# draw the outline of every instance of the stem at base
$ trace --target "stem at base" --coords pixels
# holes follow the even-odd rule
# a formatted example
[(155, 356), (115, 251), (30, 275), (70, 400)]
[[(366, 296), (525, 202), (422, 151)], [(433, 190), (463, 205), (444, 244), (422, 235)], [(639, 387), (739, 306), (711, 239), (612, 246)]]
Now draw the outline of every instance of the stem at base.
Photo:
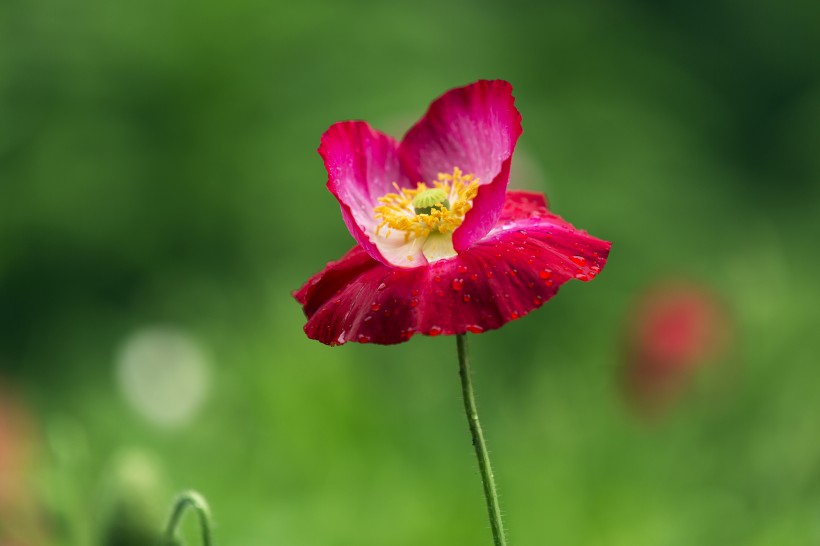
[(495, 546), (506, 546), (506, 542), (499, 503), (492, 468), (483, 433), (478, 416), (472, 384), (466, 338), (466, 334), (459, 334), (457, 338), (459, 365), (464, 406), (478, 462)]

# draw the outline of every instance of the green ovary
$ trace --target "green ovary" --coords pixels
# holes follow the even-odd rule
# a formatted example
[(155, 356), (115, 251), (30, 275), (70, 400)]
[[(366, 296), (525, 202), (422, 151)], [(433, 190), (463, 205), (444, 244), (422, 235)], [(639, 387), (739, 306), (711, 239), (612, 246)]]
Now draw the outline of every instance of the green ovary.
[(437, 188), (433, 188), (422, 191), (415, 196), (412, 202), (413, 207), (416, 214), (430, 214), (433, 208), (442, 208), (449, 209), (450, 205), (447, 194), (442, 190)]

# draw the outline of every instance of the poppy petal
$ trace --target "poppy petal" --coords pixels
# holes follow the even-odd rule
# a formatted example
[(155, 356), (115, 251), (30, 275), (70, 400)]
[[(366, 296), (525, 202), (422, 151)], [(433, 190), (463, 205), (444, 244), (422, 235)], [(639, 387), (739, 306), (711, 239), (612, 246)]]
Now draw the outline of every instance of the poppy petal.
[(543, 197), (525, 192), (510, 192), (506, 201), (504, 219), (485, 239), (451, 259), (441, 260), (423, 268), (407, 269), (391, 268), (371, 259), (360, 249), (355, 248), (339, 261), (332, 263), (295, 294), (309, 318), (304, 330), (309, 337), (333, 345), (353, 341), (391, 344), (405, 341), (417, 333), (429, 335), (475, 333), (497, 328), (536, 309), (555, 294), (563, 283), (574, 278), (587, 281), (595, 277), (606, 262), (610, 244), (581, 232), (547, 210)]
[(328, 176), (327, 187), (339, 202), (344, 221), (353, 238), (375, 259), (383, 263), (401, 267), (415, 267), (427, 263), (416, 240), (406, 241), (402, 233), (393, 233), (389, 237), (374, 235), (379, 222), (374, 217), (374, 207), (378, 205), (378, 198), (395, 191), (394, 182), (400, 187), (407, 187), (408, 182), (400, 170), (396, 141), (390, 137), (377, 131), (364, 121), (348, 121), (334, 124), (323, 134), (318, 152), (323, 157)]
[(480, 186), (472, 208), (466, 215), (462, 224), (453, 234), (454, 247), (458, 252), (468, 248), (490, 231), (498, 219), (504, 202), (504, 194), (508, 183), (510, 163), (517, 140), (522, 131), (520, 114), (514, 104), (511, 84), (500, 80), (490, 81), (482, 80), (467, 86), (451, 90), (432, 103), (427, 113), (406, 135), (399, 148), (402, 166), (412, 180), (428, 182), (436, 180), (439, 173), (451, 173), (455, 167), (480, 179)]

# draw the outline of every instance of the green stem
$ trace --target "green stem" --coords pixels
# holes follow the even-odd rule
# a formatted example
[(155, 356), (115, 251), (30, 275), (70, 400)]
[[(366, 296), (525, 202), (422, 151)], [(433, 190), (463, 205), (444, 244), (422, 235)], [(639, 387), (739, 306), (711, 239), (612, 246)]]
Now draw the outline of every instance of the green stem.
[(459, 334), (457, 338), (458, 356), (464, 406), (479, 466), (495, 546), (506, 546), (506, 542), (499, 503), (492, 468), (483, 433), (478, 416), (471, 378), (469, 360), (467, 352), (467, 342), (465, 334)]
[(191, 507), (197, 512), (199, 519), (203, 546), (212, 546), (211, 521), (210, 511), (206, 501), (200, 494), (194, 491), (188, 491), (180, 494), (175, 504), (166, 529), (165, 537), (167, 544), (177, 544), (175, 543), (177, 529), (185, 512), (186, 508)]

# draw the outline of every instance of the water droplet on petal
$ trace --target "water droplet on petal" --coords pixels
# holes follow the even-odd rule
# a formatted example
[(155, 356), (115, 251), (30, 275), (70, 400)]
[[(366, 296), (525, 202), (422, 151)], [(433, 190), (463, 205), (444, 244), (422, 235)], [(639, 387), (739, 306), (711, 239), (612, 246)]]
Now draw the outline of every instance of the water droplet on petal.
[(413, 289), (411, 293), (413, 297), (414, 296), (418, 296), (419, 294), (419, 290), (417, 289)]
[(442, 328), (437, 326), (432, 326), (434, 327), (431, 327), (428, 333), (429, 335), (434, 337), (440, 335), (442, 332)]
[(359, 335), (358, 338), (358, 342), (361, 343), (369, 343), (371, 340), (372, 339), (368, 336), (364, 335)]
[(379, 311), (381, 307), (380, 304), (374, 302), (371, 306), (371, 310), (374, 312), (375, 312)]
[(367, 322), (371, 320), (372, 318), (373, 317), (369, 315), (364, 318), (364, 322)]
[(510, 314), (510, 318), (513, 320), (517, 319), (521, 316), (518, 314), (519, 313), (514, 311)]
[(535, 305), (539, 305), (543, 302), (543, 298), (539, 295), (537, 295), (534, 299), (533, 301)]
[(439, 283), (441, 282), (441, 276), (437, 275), (435, 276), (434, 277), (434, 282)]
[(451, 284), (453, 290), (459, 291), (462, 290), (464, 281), (462, 280), (464, 279), (454, 279)]
[(539, 277), (544, 280), (548, 279), (552, 276), (552, 272), (548, 270), (545, 269), (539, 272)]
[(510, 275), (516, 276), (518, 273), (517, 269), (511, 269), (510, 273), (512, 274)]
[(384, 313), (383, 313), (385, 317), (390, 317), (391, 315), (391, 311), (386, 309), (385, 309)]
[(470, 294), (464, 294), (462, 299), (465, 303), (469, 303), (471, 300), (472, 299)]
[(338, 299), (334, 301), (335, 305), (340, 305), (341, 303), (341, 299)]
[(515, 233), (514, 236), (519, 239), (526, 240), (528, 236), (527, 237), (527, 232), (524, 230), (520, 230)]
[(386, 288), (386, 284), (385, 283), (381, 283), (377, 288), (378, 291), (384, 290)]
[(574, 263), (579, 266), (583, 266), (586, 265), (586, 259), (582, 256), (575, 255), (577, 256), (571, 256), (570, 260)]
[(471, 274), (470, 278), (475, 281), (476, 280), (478, 279), (478, 274), (476, 273), (472, 273), (474, 274)]
[(472, 333), (482, 333), (484, 330), (484, 328), (480, 326), (476, 325), (470, 325), (466, 326), (467, 331), (471, 332)]
[(457, 267), (457, 271), (462, 274), (467, 272), (468, 268), (466, 266), (462, 265), (458, 265)]
[(590, 280), (590, 278), (586, 275), (582, 273), (579, 273), (575, 275), (576, 280), (577, 279), (586, 282)]
[(488, 271), (486, 272), (486, 276), (489, 280), (489, 278), (493, 278), (493, 273), (492, 271)]
[(411, 298), (410, 304), (409, 304), (411, 308), (413, 308), (417, 306), (419, 302), (418, 299), (414, 298), (412, 300)]

